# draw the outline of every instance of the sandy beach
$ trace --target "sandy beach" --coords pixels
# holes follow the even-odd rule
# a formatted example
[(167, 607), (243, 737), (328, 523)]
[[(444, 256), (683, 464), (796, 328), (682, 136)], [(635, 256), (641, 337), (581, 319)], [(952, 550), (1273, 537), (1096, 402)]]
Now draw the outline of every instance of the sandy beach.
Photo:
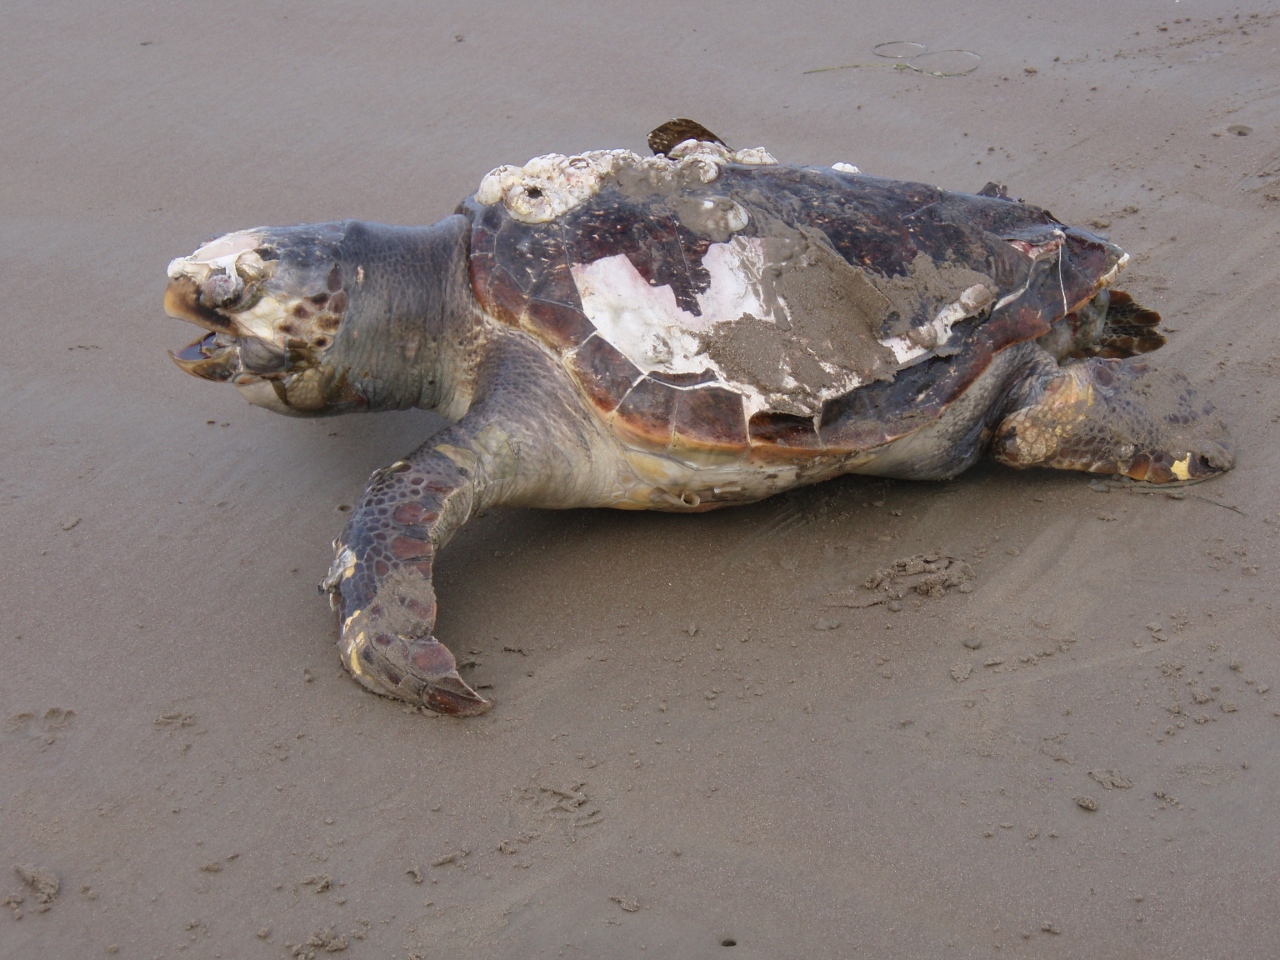
[[(1264, 957), (1280, 943), (1280, 752), (1280, 382), (1280, 12), (1272, 2), (938, 3), (244, 3), (144, 3), (6, 4), (0, 40), (0, 438), (0, 958), (679, 958)], [(427, 411), (305, 421), (280, 417), (181, 373), (165, 355), (199, 335), (161, 309), (167, 261), (233, 228), (348, 218), (423, 225), (449, 214), (491, 168), (551, 152), (644, 147), (648, 130), (672, 116), (693, 117), (737, 147), (764, 146), (783, 163), (852, 163), (868, 173), (974, 192), (989, 181), (1123, 246), (1133, 258), (1117, 286), (1163, 314), (1169, 341), (1155, 359), (1185, 371), (1222, 410), (1239, 447), (1237, 468), (1211, 482), (1170, 492), (985, 462), (946, 484), (849, 477), (745, 507), (693, 516), (605, 511), (494, 511), (466, 527), (437, 564), (438, 635), (496, 708), (475, 720), (429, 717), (361, 690), (337, 662), (333, 616), (315, 588), (368, 474), (414, 449), (444, 422)], [(967, 589), (876, 604), (867, 578), (921, 554), (969, 565)], [(892, 40), (939, 57), (912, 62), (876, 55)]]

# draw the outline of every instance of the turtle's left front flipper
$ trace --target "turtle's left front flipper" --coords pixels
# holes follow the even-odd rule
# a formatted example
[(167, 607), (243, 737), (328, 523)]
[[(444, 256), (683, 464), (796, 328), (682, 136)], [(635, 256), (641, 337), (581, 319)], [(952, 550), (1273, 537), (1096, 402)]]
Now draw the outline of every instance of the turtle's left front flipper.
[(1198, 394), (1181, 372), (1160, 370), (1148, 361), (1134, 357), (1121, 360), (1093, 358), (1059, 364), (1042, 352), (1012, 391), (1004, 417), (995, 430), (990, 450), (998, 460), (1015, 467), (1037, 466), (1125, 475), (1137, 480), (1160, 483), (1204, 479), (1231, 468), (1234, 462), (1233, 445), (1227, 428), (1208, 400)]
[(453, 716), (482, 714), (492, 706), (460, 677), (452, 653), (432, 635), (437, 609), (432, 577), (434, 558), (460, 528), (475, 514), (495, 505), (566, 507), (600, 505), (599, 485), (610, 480), (598, 435), (565, 380), (546, 369), (553, 361), (523, 336), (499, 334), (478, 376), (475, 399), (467, 415), (406, 458), (374, 474), (335, 547), (336, 557), (322, 586), (339, 616), (339, 648), (343, 664), (367, 689)]
[(452, 715), (476, 715), (492, 706), (459, 677), (452, 653), (431, 635), (436, 617), (436, 599), (432, 581), (433, 563), (439, 547), (473, 514), (478, 466), (465, 428), (453, 427), (411, 456), (374, 473), (344, 532), (335, 543), (336, 557), (322, 585), (338, 615), (340, 656), (345, 667), (367, 689)]

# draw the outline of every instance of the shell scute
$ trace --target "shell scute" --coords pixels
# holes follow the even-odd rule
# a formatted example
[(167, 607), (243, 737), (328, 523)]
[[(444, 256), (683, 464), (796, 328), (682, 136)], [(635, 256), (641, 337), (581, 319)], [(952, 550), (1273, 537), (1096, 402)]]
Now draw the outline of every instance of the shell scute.
[(877, 447), (929, 423), (939, 415), (957, 384), (974, 379), (989, 364), (990, 356), (980, 357), (981, 349), (971, 342), (962, 353), (949, 357), (933, 357), (903, 371), (892, 381), (877, 381), (827, 403), (819, 422), (817, 432), (819, 446), (831, 450), (863, 450)]
[(937, 262), (954, 261), (969, 264), (982, 263), (986, 260), (987, 248), (985, 235), (972, 230), (947, 218), (943, 207), (935, 202), (930, 204), (901, 218), (911, 245), (917, 253), (922, 253)]
[(684, 389), (679, 392), (672, 418), (674, 438), (688, 445), (736, 449), (746, 448), (749, 440), (742, 396), (720, 385)]
[(706, 289), (711, 277), (703, 263), (711, 239), (699, 237), (681, 225), (658, 198), (630, 200), (615, 192), (609, 192), (594, 204), (571, 215), (566, 225), (573, 233), (567, 252), (571, 263), (588, 264), (623, 252), (651, 286), (670, 286), (680, 308), (696, 314), (699, 310), (697, 294)]
[(709, 383), (716, 382), (718, 378), (714, 370), (706, 369), (697, 372), (679, 373), (656, 371), (652, 371), (647, 375), (656, 381), (678, 387), (691, 387)]
[(664, 449), (670, 446), (673, 433), (673, 416), (682, 390), (644, 376), (626, 395), (611, 416), (614, 429), (626, 439), (650, 447)]
[(605, 413), (613, 411), (628, 392), (643, 376), (642, 372), (618, 350), (598, 335), (593, 335), (575, 350), (565, 355), (564, 362), (592, 403)]
[(552, 269), (569, 266), (561, 224), (555, 222), (539, 225), (537, 229), (530, 229), (515, 221), (508, 220), (497, 233), (494, 255), (496, 266), (507, 271), (523, 292), (527, 295)]
[(513, 276), (502, 265), (495, 265), (488, 274), (485, 292), (490, 312), (503, 323), (512, 326), (518, 325), (525, 311), (528, 301), (527, 292)]
[(530, 298), (561, 304), (580, 310), (582, 306), (581, 298), (570, 269), (567, 263), (550, 268), (534, 286), (530, 292)]
[(581, 309), (566, 304), (533, 298), (528, 301), (521, 325), (561, 350), (571, 350), (581, 345), (597, 331)]
[(818, 450), (822, 446), (813, 419), (790, 414), (767, 411), (762, 411), (752, 416), (749, 423), (749, 431), (750, 441), (753, 446), (808, 450)]

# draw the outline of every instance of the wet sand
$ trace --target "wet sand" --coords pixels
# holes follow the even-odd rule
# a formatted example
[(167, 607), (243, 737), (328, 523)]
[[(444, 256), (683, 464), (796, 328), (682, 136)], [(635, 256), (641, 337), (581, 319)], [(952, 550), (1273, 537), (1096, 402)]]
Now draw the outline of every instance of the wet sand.
[[(5, 664), (0, 684), (0, 957), (237, 957), (1139, 957), (1271, 955), (1278, 940), (1280, 623), (1275, 607), (1280, 516), (1280, 326), (1280, 18), (1271, 4), (1063, 1), (1047, 12), (981, 0), (971, 4), (595, 5), (81, 3), (65, 9), (10, 4), (0, 41), (5, 133), (0, 142), (0, 423), (0, 606)], [(745, 508), (694, 517), (593, 512), (496, 512), (469, 526), (440, 560), (438, 632), (499, 705), (479, 720), (430, 719), (362, 691), (338, 667), (330, 612), (315, 592), (336, 535), (370, 471), (409, 451), (440, 425), (426, 412), (300, 423), (246, 406), (231, 390), (187, 378), (163, 354), (197, 336), (159, 308), (167, 260), (230, 228), (348, 217), (421, 224), (449, 213), (491, 167), (552, 151), (643, 146), (647, 130), (671, 116), (693, 116), (736, 146), (764, 145), (785, 163), (854, 163), (866, 172), (975, 191), (991, 179), (1061, 218), (1105, 232), (1134, 256), (1120, 286), (1165, 315), (1171, 339), (1158, 358), (1200, 382), (1234, 427), (1240, 462), (1226, 477), (1167, 496), (1091, 483), (1087, 476), (981, 466), (946, 484), (844, 479)], [(931, 552), (969, 565), (968, 589), (867, 606), (866, 578), (897, 560)], [(901, 38), (982, 55), (974, 73), (941, 79), (876, 60), (873, 45)]]

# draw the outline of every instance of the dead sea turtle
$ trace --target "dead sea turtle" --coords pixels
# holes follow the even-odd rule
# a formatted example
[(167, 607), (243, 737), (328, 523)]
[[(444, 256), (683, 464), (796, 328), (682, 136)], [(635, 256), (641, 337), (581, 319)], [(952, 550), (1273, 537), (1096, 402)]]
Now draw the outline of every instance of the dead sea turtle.
[(1006, 464), (1082, 470), (1157, 482), (1201, 479), (1232, 466), (1226, 427), (1179, 373), (1160, 371), (1137, 355), (1162, 345), (1155, 314), (1109, 288), (1128, 256), (1112, 243), (1010, 197), (994, 183), (973, 195), (864, 175), (846, 163), (826, 168), (780, 165), (762, 148), (734, 151), (691, 121), (672, 121), (651, 134), (652, 158), (621, 150), (545, 156), (491, 171), (456, 213), (428, 227), (393, 227), (353, 221), (239, 231), (214, 240), (169, 265), (165, 310), (211, 331), (174, 358), (196, 377), (234, 383), (252, 404), (303, 416), (423, 406), (454, 422), (405, 459), (375, 473), (335, 546), (336, 558), (323, 586), (339, 616), (341, 662), (367, 689), (451, 714), (478, 714), (490, 705), (459, 677), (452, 654), (431, 635), (437, 610), (431, 575), (435, 555), (470, 517), (491, 506), (608, 507), (689, 512), (742, 503), (849, 472), (915, 479), (954, 477), (987, 451)]

